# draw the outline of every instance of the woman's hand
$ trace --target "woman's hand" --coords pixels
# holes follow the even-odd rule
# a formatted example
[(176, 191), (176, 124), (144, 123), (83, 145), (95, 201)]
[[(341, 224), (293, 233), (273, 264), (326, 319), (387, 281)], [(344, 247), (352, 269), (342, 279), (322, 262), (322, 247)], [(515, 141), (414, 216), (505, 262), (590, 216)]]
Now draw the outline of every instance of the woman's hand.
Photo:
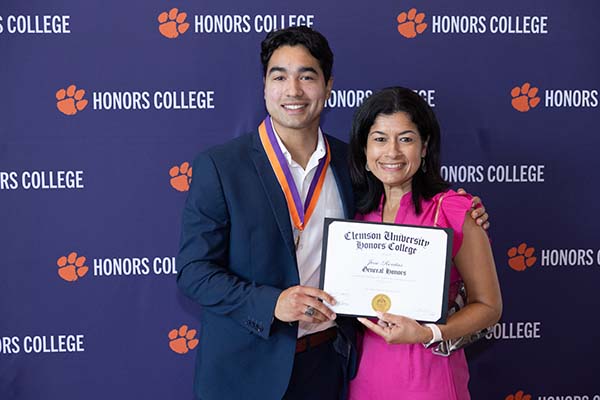
[(432, 339), (433, 335), (431, 331), (428, 327), (423, 326), (416, 321), (406, 317), (388, 313), (382, 314), (378, 313), (379, 320), (377, 324), (365, 318), (356, 318), (365, 326), (376, 334), (380, 336), (389, 344), (427, 343)]

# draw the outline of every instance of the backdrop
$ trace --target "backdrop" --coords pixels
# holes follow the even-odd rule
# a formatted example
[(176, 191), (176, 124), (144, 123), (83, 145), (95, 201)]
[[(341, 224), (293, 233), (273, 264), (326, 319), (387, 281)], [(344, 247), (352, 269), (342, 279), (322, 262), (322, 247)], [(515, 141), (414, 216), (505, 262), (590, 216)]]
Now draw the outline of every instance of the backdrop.
[(259, 50), (267, 31), (293, 25), (310, 25), (326, 35), (335, 53), (334, 91), (322, 119), (323, 130), (345, 140), (357, 105), (374, 90), (400, 84), (419, 91), (434, 108), (442, 125), (443, 173), (452, 183), (482, 197), (492, 219), (491, 236), (504, 299), (504, 315), (492, 334), (469, 350), (472, 395), (478, 399), (600, 400), (600, 388), (593, 364), (600, 357), (598, 328), (600, 249), (594, 230), (598, 222), (598, 119), (600, 3), (591, 0), (563, 1), (395, 0), (330, 2), (307, 0), (295, 6), (281, 2), (133, 0), (129, 1), (3, 0), (0, 5), (0, 357), (0, 399), (191, 399), (194, 351), (204, 343), (198, 333), (198, 307), (178, 293), (175, 280), (181, 211), (190, 180), (203, 171), (191, 171), (188, 164), (198, 152), (255, 129), (265, 115)]

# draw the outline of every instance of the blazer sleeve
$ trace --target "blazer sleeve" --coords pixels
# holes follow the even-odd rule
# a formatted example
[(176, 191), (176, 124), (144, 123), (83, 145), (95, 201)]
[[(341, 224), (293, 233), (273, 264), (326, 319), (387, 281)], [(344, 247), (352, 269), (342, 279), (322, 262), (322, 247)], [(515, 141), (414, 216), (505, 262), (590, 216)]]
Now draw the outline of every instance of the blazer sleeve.
[(177, 282), (180, 289), (189, 297), (202, 306), (204, 311), (230, 317), (250, 331), (264, 338), (268, 338), (277, 300), (282, 290), (278, 288), (244, 280), (228, 269), (229, 252), (230, 220), (222, 184), (216, 166), (209, 154), (204, 153), (197, 157), (193, 165), (194, 175), (183, 212), (181, 242), (177, 260), (178, 273)]

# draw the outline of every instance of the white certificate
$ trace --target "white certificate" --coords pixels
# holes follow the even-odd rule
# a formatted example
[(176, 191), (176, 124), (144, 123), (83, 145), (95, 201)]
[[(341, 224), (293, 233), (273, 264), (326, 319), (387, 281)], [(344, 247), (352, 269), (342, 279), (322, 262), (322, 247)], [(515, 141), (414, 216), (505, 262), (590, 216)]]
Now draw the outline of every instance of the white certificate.
[(354, 221), (327, 218), (325, 222), (321, 271), (320, 288), (334, 297), (337, 303), (331, 307), (338, 315), (366, 316), (375, 317), (376, 311), (387, 312), (412, 318), (418, 321), (445, 323), (446, 317), (453, 231), (446, 228), (440, 228)]

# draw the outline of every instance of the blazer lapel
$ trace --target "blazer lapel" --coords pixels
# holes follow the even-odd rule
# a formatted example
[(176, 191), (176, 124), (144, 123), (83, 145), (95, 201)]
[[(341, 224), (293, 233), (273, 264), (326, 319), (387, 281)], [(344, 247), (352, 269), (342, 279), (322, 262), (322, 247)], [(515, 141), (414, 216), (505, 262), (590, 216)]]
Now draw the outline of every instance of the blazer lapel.
[(345, 218), (354, 218), (355, 211), (351, 180), (349, 175), (345, 149), (340, 149), (336, 146), (332, 145), (333, 140), (329, 140), (331, 148), (331, 159), (330, 166), (334, 175), (344, 208)]
[(293, 241), (293, 234), (291, 226), (290, 216), (286, 201), (280, 185), (272, 168), (257, 133), (252, 136), (254, 149), (251, 156), (273, 212), (284, 241), (294, 260), (296, 260), (296, 256), (295, 247)]

